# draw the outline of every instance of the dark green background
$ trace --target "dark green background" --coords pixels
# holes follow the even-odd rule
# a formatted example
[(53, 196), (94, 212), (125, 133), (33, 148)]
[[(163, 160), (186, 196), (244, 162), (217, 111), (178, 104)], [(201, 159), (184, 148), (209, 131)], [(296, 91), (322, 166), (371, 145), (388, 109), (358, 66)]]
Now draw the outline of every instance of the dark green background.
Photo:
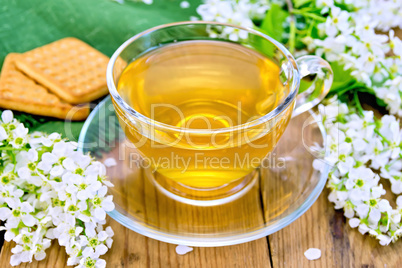
[[(171, 22), (189, 20), (190, 16), (196, 15), (195, 10), (202, 0), (189, 0), (190, 8), (181, 10), (180, 5), (181, 0), (154, 0), (154, 4), (148, 5), (141, 2), (126, 1), (122, 4), (109, 0), (0, 0), (0, 64), (2, 64), (6, 55), (11, 52), (24, 52), (62, 38), (70, 36), (79, 38), (109, 56), (126, 40), (137, 33), (154, 26)], [(59, 132), (71, 139), (77, 140), (83, 122), (76, 122), (69, 125), (71, 135), (66, 135), (64, 122), (48, 118), (33, 117), (20, 113), (16, 113), (17, 117), (27, 124), (33, 130), (38, 130), (46, 132)]]

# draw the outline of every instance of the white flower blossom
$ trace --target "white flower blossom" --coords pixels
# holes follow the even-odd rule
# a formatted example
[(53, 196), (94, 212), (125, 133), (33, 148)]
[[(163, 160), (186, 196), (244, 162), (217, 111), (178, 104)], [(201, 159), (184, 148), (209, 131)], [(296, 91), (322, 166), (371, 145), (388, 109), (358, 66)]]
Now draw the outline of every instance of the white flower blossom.
[[(402, 193), (402, 156), (400, 152), (401, 137), (402, 133), (399, 126), (399, 122), (394, 116), (388, 115), (383, 116), (380, 120), (376, 119), (371, 111), (363, 111), (363, 115), (358, 115), (353, 108), (339, 110), (345, 105), (333, 98), (327, 101), (327, 105), (319, 107), (328, 134), (326, 146), (329, 150), (329, 154), (324, 160), (332, 166), (327, 186), (331, 189), (328, 199), (334, 203), (336, 209), (343, 209), (345, 217), (350, 218), (349, 225), (353, 228), (357, 228), (363, 234), (368, 233), (378, 239), (381, 245), (387, 245), (402, 235), (401, 215), (402, 197), (397, 198), (397, 208), (392, 208), (388, 201), (381, 198), (386, 192), (383, 186), (379, 182), (381, 177), (390, 181), (392, 192), (396, 194)], [(328, 117), (328, 111), (332, 112), (332, 117)], [(321, 168), (316, 163), (313, 168)], [(379, 171), (380, 176), (373, 171)], [(345, 145), (350, 143), (352, 146)]]
[(6, 220), (13, 228), (17, 228), (21, 221), (27, 226), (31, 227), (35, 225), (36, 221), (35, 217), (30, 213), (34, 211), (34, 209), (30, 203), (26, 202), (21, 202), (19, 198), (14, 198), (7, 203), (8, 207), (0, 207), (0, 220), (4, 221)]
[[(269, 8), (271, 1), (267, 0), (254, 1), (250, 0), (241, 0), (237, 1), (227, 0), (206, 0), (204, 3), (197, 7), (197, 12), (204, 21), (214, 21), (233, 24), (251, 28), (254, 26), (253, 19), (262, 19), (265, 13)], [(219, 31), (219, 29), (210, 29), (211, 36), (217, 36), (228, 37), (231, 41), (236, 41), (247, 38), (247, 32), (231, 28), (225, 28), (223, 32)]]
[(114, 205), (112, 196), (105, 196), (107, 192), (107, 188), (106, 186), (102, 186), (98, 191), (91, 201), (95, 209), (94, 210), (94, 216), (99, 220), (104, 220), (106, 216), (106, 212), (109, 212), (113, 210), (115, 206)]
[(19, 123), (16, 127), (16, 128), (11, 131), (11, 141), (8, 143), (11, 144), (14, 148), (18, 149), (22, 148), (27, 142), (26, 136), (28, 132), (28, 129), (23, 126), (23, 124)]
[(5, 241), (16, 241), (16, 245), (12, 250), (11, 265), (18, 265), (25, 262), (30, 262), (34, 259), (40, 261), (46, 257), (46, 250), (51, 244), (51, 239), (57, 239), (60, 245), (64, 245), (69, 256), (67, 264), (82, 267), (105, 267), (106, 262), (100, 258), (112, 245), (113, 232), (109, 226), (104, 230), (106, 212), (113, 210), (112, 196), (107, 195), (107, 186), (113, 186), (106, 178), (106, 169), (103, 164), (77, 151), (77, 143), (63, 140), (59, 134), (55, 133), (48, 135), (37, 132), (28, 135), (28, 129), (14, 118), (10, 111), (4, 111), (1, 116), (0, 127), (0, 147), (1, 155), (0, 176), (0, 220), (4, 221), (4, 225), (0, 230), (5, 230)]

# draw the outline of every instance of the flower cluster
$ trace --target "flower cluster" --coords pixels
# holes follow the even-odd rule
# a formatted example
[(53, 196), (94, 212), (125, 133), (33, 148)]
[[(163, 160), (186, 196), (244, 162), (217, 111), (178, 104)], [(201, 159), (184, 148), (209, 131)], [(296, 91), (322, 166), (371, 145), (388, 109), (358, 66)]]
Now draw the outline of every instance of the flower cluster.
[[(230, 23), (257, 29), (269, 34), (272, 34), (263, 22), (275, 20), (274, 32), (282, 32), (282, 37), (277, 41), (287, 43), (292, 53), (297, 40), (305, 47), (299, 47), (295, 53), (310, 53), (325, 57), (331, 63), (336, 63), (349, 72), (352, 77), (366, 86), (380, 99), (392, 114), (402, 116), (402, 57), (402, 42), (391, 29), (397, 27), (402, 28), (402, 1), (392, 0), (326, 0), (304, 1), (278, 0), (205, 0), (203, 4), (198, 7), (197, 11), (203, 20)], [(227, 36), (234, 41), (246, 38), (246, 33), (235, 29), (226, 28), (228, 32), (219, 33), (212, 31), (215, 35)], [(272, 15), (269, 11), (273, 5), (284, 7), (282, 11), (287, 17), (283, 21), (279, 19), (282, 15), (276, 14)], [(389, 34), (378, 33), (380, 31), (385, 32), (389, 30)]]
[[(402, 42), (390, 28), (402, 27), (402, 1), (358, 0), (348, 1), (348, 8), (354, 11), (349, 11), (336, 6), (344, 1), (321, 0), (316, 2), (318, 7), (323, 8), (321, 12), (327, 15), (326, 20), (318, 25), (320, 39), (314, 39), (307, 35), (303, 40), (311, 51), (320, 56), (324, 56), (329, 62), (336, 62), (351, 72), (351, 75), (368, 87), (373, 89), (377, 97), (385, 102), (391, 114), (402, 116), (402, 81), (400, 77), (402, 73)], [(377, 31), (389, 31), (388, 35), (375, 32)]]
[(41, 133), (28, 134), (28, 129), (14, 118), (12, 112), (7, 110), (1, 114), (0, 131), (0, 220), (6, 223), (0, 230), (5, 230), (5, 241), (13, 240), (17, 244), (12, 250), (11, 265), (18, 265), (23, 262), (30, 262), (34, 259), (39, 260), (44, 259), (46, 255), (45, 251), (51, 244), (51, 239), (57, 239), (60, 245), (65, 246), (68, 257), (67, 265), (79, 265), (76, 267), (105, 267), (106, 263), (100, 257), (111, 247), (113, 232), (110, 227), (104, 228), (106, 213), (114, 209), (111, 195), (107, 195), (107, 186), (114, 186), (106, 178), (106, 170), (104, 165), (94, 160), (89, 156), (77, 151), (77, 143), (62, 140), (59, 134), (55, 133), (48, 135)]
[(378, 239), (381, 245), (387, 245), (392, 241), (396, 241), (402, 234), (402, 224), (401, 220), (402, 210), (402, 195), (397, 198), (397, 208), (393, 209), (388, 201), (382, 197), (386, 192), (379, 182), (381, 177), (390, 181), (392, 192), (398, 195), (402, 193), (402, 157), (401, 150), (402, 132), (399, 126), (399, 122), (393, 115), (385, 115), (380, 120), (375, 118), (372, 111), (364, 111), (359, 116), (356, 109), (345, 104), (334, 98), (325, 100), (329, 103), (325, 106), (321, 104), (319, 108), (322, 121), (328, 133), (325, 147), (328, 153), (324, 160), (318, 159), (314, 160), (314, 168), (319, 170), (329, 163), (331, 167), (327, 185), (330, 190), (329, 200), (334, 203), (336, 209), (343, 209), (345, 217), (349, 218), (349, 223), (352, 228), (357, 227), (362, 234), (368, 233)]
[[(206, 0), (204, 4), (200, 5), (197, 9), (197, 11), (204, 21), (215, 21), (225, 23), (229, 23), (246, 27), (253, 27), (253, 20), (260, 20), (264, 18), (266, 12), (270, 6), (270, 0), (252, 1), (254, 0), (241, 0), (237, 1), (229, 0)], [(226, 28), (222, 34), (231, 40), (236, 42), (240, 38), (246, 38), (241, 35), (245, 32), (230, 28)], [(218, 34), (216, 31), (211, 33)]]

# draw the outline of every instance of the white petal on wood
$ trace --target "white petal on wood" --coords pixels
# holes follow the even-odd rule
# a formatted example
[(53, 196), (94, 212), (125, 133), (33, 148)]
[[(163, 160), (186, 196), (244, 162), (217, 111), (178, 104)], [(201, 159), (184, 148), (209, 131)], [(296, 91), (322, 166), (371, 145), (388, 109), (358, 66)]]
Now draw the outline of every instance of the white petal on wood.
[(186, 246), (182, 245), (178, 245), (176, 248), (176, 253), (180, 255), (184, 255), (188, 253), (189, 252), (193, 251), (193, 248)]
[(316, 248), (312, 248), (308, 249), (308, 250), (304, 252), (305, 257), (309, 260), (315, 260), (320, 258), (321, 256), (321, 250)]

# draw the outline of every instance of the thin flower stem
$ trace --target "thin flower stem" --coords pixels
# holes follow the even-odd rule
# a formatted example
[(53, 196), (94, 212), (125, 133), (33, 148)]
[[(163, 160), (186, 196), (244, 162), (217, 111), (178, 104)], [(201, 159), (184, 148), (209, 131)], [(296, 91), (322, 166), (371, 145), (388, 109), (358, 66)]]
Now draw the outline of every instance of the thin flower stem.
[(356, 106), (360, 115), (363, 116), (364, 112), (363, 108), (362, 107), (358, 96), (358, 92), (356, 90), (354, 93), (354, 100), (356, 104)]
[(305, 12), (301, 10), (295, 9), (293, 9), (292, 12), (292, 14), (296, 14), (301, 15), (301, 16), (310, 18), (320, 22), (325, 22), (326, 20), (325, 18), (313, 13)]
[(290, 29), (289, 46), (289, 51), (292, 53), (294, 53), (295, 49), (296, 30), (296, 26), (294, 21), (291, 21), (290, 25)]
[(379, 136), (387, 143), (388, 143), (389, 146), (391, 143), (391, 141), (390, 141), (379, 132), (379, 130), (375, 129), (374, 132)]
[(295, 49), (296, 30), (296, 25), (295, 18), (293, 14), (294, 8), (291, 0), (286, 0), (287, 5), (290, 16), (290, 28), (288, 46), (289, 44), (289, 49), (290, 53), (294, 53)]
[(385, 169), (388, 170), (389, 168), (390, 167), (397, 162), (401, 160), (401, 158), (397, 158), (392, 160), (387, 164), (385, 165)]
[(380, 64), (385, 71), (387, 72), (391, 79), (392, 79), (396, 78), (394, 76), (384, 64), (383, 62), (380, 62)]
[(1, 151), (11, 151), (15, 148), (11, 147), (4, 147), (0, 148)]
[(23, 149), (21, 148), (17, 149), (19, 148), (9, 147), (0, 147), (0, 151), (22, 151)]

